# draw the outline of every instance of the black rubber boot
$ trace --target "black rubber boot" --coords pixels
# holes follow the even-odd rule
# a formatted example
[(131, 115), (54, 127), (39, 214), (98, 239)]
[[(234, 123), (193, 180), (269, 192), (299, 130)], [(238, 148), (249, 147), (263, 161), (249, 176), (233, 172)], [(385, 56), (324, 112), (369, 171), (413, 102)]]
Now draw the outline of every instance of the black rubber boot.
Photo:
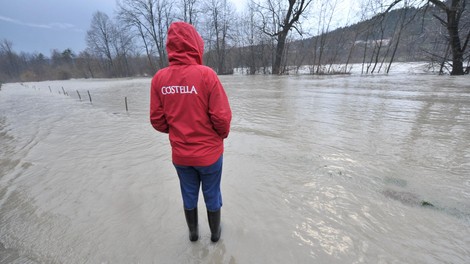
[(221, 217), (221, 210), (219, 209), (219, 210), (214, 212), (208, 211), (207, 210), (208, 216), (208, 220), (211, 233), (211, 240), (212, 242), (216, 242), (219, 240), (221, 233), (220, 221)]
[(191, 210), (184, 210), (185, 212), (185, 216), (186, 220), (189, 230), (189, 240), (193, 242), (198, 240), (199, 235), (198, 228), (198, 214), (197, 207)]

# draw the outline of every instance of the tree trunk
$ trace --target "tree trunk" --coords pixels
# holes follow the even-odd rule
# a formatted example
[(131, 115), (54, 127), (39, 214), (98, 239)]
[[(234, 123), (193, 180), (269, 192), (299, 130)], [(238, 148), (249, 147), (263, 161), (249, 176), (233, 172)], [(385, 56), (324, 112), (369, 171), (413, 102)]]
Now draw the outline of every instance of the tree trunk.
[(446, 10), (447, 14), (447, 29), (449, 34), (450, 40), (449, 38), (452, 54), (452, 68), (451, 75), (464, 75), (463, 62), (463, 53), (461, 48), (461, 44), (460, 40), (458, 27), (459, 23), (457, 11), (453, 8)]
[(274, 63), (272, 69), (272, 74), (280, 74), (281, 65), (282, 59), (283, 54), (286, 41), (287, 33), (288, 32), (283, 31), (278, 35), (278, 39), (276, 49), (275, 58)]
[[(271, 37), (277, 36), (277, 44), (275, 49), (274, 60), (272, 67), (272, 74), (281, 74), (281, 69), (282, 59), (286, 43), (287, 35), (291, 29), (295, 29), (300, 34), (302, 34), (296, 26), (302, 14), (303, 15), (307, 8), (313, 0), (288, 0), (289, 4), (286, 10), (281, 12), (280, 10), (273, 7), (272, 3), (268, 1), (271, 5), (265, 9), (271, 13), (265, 15), (267, 16), (262, 15), (263, 19), (263, 26), (262, 31)], [(266, 18), (272, 21), (268, 22), (273, 24), (275, 26), (273, 27), (280, 30), (267, 30), (266, 25)]]
[(459, 24), (461, 16), (463, 12), (463, 8), (465, 5), (465, 0), (451, 0), (450, 7), (446, 5), (444, 1), (432, 0), (427, 0), (442, 10), (446, 12), (447, 18), (447, 22), (442, 19), (438, 18), (446, 27), (449, 35), (449, 43), (451, 48), (452, 58), (452, 68), (451, 75), (464, 75), (463, 62), (463, 50), (461, 44), (459, 33)]

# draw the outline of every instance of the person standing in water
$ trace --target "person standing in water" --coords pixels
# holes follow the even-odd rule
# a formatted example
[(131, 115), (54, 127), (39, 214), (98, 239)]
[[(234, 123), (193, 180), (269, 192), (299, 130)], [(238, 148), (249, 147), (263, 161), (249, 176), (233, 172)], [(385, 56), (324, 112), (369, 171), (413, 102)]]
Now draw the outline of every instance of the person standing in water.
[(224, 140), (229, 134), (232, 115), (228, 99), (223, 87), (215, 72), (211, 68), (202, 65), (204, 43), (200, 35), (192, 25), (184, 22), (175, 22), (170, 25), (168, 32), (166, 46), (169, 62), (169, 66), (157, 72), (151, 82), (150, 107), (150, 123), (157, 131), (169, 134), (169, 139), (172, 149), (172, 161), (175, 167), (179, 178), (185, 216), (189, 231), (189, 241), (197, 241), (199, 237), (197, 204), (201, 185), (207, 212), (212, 241), (217, 243), (221, 234), (220, 221), (221, 217), (222, 197), (220, 188), (223, 160)]

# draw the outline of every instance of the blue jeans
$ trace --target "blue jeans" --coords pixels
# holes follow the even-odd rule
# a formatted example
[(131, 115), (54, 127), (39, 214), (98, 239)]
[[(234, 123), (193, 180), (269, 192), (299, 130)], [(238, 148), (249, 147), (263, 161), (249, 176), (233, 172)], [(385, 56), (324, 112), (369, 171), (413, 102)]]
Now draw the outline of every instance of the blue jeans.
[(200, 167), (198, 166), (183, 166), (174, 164), (180, 181), (180, 186), (185, 210), (191, 210), (197, 207), (200, 186), (202, 182), (202, 190), (207, 210), (212, 211), (218, 211), (222, 206), (222, 199), (220, 187), (222, 171), (223, 157), (222, 155), (215, 163), (209, 166)]

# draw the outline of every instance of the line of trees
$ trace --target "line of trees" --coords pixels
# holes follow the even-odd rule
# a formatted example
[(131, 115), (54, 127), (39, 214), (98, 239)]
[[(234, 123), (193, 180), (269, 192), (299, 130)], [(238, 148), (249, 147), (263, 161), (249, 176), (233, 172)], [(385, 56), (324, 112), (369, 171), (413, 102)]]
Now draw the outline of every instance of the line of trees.
[(27, 81), (51, 79), (151, 76), (159, 69), (167, 65), (167, 56), (165, 46), (167, 28), (174, 21), (184, 21), (195, 25), (205, 41), (204, 62), (220, 74), (230, 74), (236, 69), (242, 69), (245, 74), (284, 74), (298, 70), (304, 65), (310, 65), (310, 74), (347, 73), (351, 63), (362, 63), (364, 74), (390, 71), (393, 62), (427, 59), (439, 63), (443, 72), (448, 68), (450, 73), (456, 75), (463, 74), (468, 67), (469, 53), (467, 49), (470, 37), (470, 20), (468, 0), (395, 0), (391, 1), (375, 0), (362, 0), (359, 13), (348, 14), (349, 18), (361, 17), (359, 22), (349, 19), (343, 20), (344, 26), (335, 24), (339, 15), (345, 16), (344, 10), (339, 13), (342, 2), (338, 0), (250, 0), (244, 11), (238, 12), (229, 0), (117, 0), (117, 9), (113, 17), (98, 10), (92, 17), (86, 36), (87, 49), (78, 53), (68, 49), (63, 51), (53, 50), (50, 58), (42, 54), (15, 53), (12, 42), (5, 40), (0, 43), (0, 81)]

